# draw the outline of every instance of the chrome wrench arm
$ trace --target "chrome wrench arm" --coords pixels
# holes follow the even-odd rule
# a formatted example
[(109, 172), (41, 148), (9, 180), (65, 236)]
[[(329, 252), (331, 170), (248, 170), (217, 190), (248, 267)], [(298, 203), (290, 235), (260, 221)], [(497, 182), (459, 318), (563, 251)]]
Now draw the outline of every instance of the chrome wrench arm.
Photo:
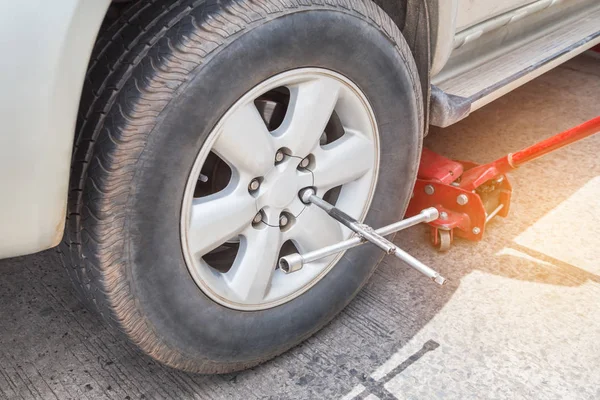
[(292, 273), (302, 268), (304, 264), (320, 259), (362, 244), (368, 241), (375, 244), (388, 254), (392, 254), (413, 268), (422, 273), (441, 286), (446, 280), (438, 273), (399, 248), (382, 236), (387, 235), (423, 222), (431, 222), (439, 217), (439, 211), (433, 207), (422, 210), (418, 215), (386, 226), (376, 230), (367, 225), (360, 223), (353, 218), (317, 196), (312, 188), (307, 188), (300, 193), (301, 200), (307, 204), (312, 203), (326, 211), (330, 216), (359, 235), (335, 244), (302, 255), (297, 253), (282, 257), (279, 261), (279, 268), (286, 273)]
[[(368, 242), (360, 236), (354, 236), (348, 239), (304, 254), (292, 254), (282, 257), (279, 264), (284, 272), (293, 272), (300, 269), (305, 264), (363, 244)], [(420, 223), (433, 221), (439, 217), (439, 212), (434, 206), (423, 210), (417, 215), (380, 228), (375, 231), (379, 235), (385, 236), (416, 225)]]
[[(362, 224), (344, 212), (335, 207), (324, 200), (316, 196), (313, 189), (306, 189), (307, 197), (303, 196), (302, 201), (306, 200), (310, 203), (314, 204), (325, 211), (330, 216), (340, 223), (356, 233), (364, 239), (374, 244), (388, 254), (394, 254), (396, 247), (393, 243), (389, 241), (382, 236), (376, 233), (376, 231), (368, 225)], [(313, 194), (308, 195), (311, 191)]]

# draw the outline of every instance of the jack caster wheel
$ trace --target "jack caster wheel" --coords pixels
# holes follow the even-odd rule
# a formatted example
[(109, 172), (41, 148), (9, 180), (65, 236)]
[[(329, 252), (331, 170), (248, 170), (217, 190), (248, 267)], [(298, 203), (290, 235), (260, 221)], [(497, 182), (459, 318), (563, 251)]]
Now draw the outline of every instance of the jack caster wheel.
[(451, 231), (445, 230), (441, 230), (441, 229), (437, 231), (437, 243), (434, 243), (434, 245), (437, 249), (437, 250), (441, 252), (445, 252), (449, 250), (451, 246), (452, 242), (452, 236)]

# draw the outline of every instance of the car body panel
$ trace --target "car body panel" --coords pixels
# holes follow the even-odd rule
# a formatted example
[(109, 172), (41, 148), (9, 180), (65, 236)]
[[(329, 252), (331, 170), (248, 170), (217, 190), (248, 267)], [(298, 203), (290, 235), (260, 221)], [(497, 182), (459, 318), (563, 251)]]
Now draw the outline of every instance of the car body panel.
[(454, 48), (454, 39), (456, 31), (456, 22), (459, 0), (427, 0), (429, 7), (431, 34), (431, 62), (430, 75), (434, 76), (439, 73), (449, 58)]
[(523, 6), (532, 3), (536, 2), (536, 0), (505, 0), (501, 1), (481, 0), (458, 0), (456, 23), (457, 33), (467, 28), (485, 21), (489, 19)]
[(58, 244), (63, 234), (74, 129), (81, 91), (92, 48), (110, 0), (63, 0), (49, 2), (45, 0), (18, 1), (2, 0), (0, 4), (0, 50), (4, 60), (0, 65), (0, 80), (3, 90), (0, 96), (0, 117), (2, 121), (2, 132), (0, 138), (0, 185), (2, 192), (0, 199), (0, 258), (36, 252)]

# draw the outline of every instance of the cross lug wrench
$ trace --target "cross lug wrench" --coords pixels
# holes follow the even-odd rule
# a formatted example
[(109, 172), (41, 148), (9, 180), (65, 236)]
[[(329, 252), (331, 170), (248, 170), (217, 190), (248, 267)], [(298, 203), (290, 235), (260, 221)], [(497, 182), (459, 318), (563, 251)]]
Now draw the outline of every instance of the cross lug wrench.
[(313, 204), (322, 209), (331, 217), (357, 234), (358, 236), (343, 241), (303, 255), (297, 253), (282, 257), (279, 261), (280, 269), (286, 273), (292, 273), (302, 268), (304, 264), (332, 255), (367, 242), (371, 242), (388, 254), (392, 254), (410, 266), (440, 285), (444, 284), (446, 280), (440, 274), (413, 257), (382, 236), (390, 234), (422, 222), (430, 222), (440, 217), (437, 209), (432, 207), (423, 210), (418, 215), (376, 230), (369, 226), (361, 223), (339, 209), (317, 196), (313, 188), (305, 188), (300, 193), (300, 199), (307, 204)]

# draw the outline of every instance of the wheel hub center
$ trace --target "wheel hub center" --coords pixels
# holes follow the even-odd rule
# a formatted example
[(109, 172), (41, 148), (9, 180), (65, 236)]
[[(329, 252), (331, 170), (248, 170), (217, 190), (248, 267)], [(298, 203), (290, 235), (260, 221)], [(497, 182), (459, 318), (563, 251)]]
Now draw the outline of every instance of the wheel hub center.
[(292, 204), (298, 197), (298, 191), (301, 186), (302, 181), (307, 179), (302, 179), (292, 160), (288, 160), (272, 169), (265, 177), (263, 184), (264, 191), (259, 197), (258, 201), (260, 207), (268, 206), (282, 210)]

